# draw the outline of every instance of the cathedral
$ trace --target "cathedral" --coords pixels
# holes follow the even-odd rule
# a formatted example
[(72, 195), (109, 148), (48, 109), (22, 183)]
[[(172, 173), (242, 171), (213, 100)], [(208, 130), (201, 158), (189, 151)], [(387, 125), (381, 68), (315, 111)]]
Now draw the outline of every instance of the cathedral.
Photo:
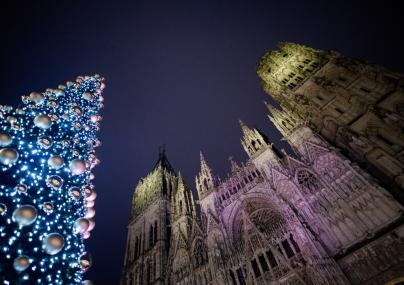
[(200, 170), (195, 179), (198, 200), (184, 180), (172, 167), (165, 153), (161, 152), (153, 170), (137, 184), (133, 198), (121, 285), (148, 284), (211, 285), (284, 284), (343, 284), (392, 285), (404, 284), (404, 227), (403, 220), (404, 186), (404, 76), (361, 60), (347, 58), (334, 51), (323, 51), (292, 43), (281, 43), (276, 51), (265, 53), (256, 68), (264, 91), (273, 98), (274, 105), (267, 104), (270, 119), (291, 146), (293, 153), (280, 152), (260, 130), (248, 126), (240, 120), (242, 136), (241, 144), (250, 159), (239, 165), (231, 159), (231, 174), (225, 179), (220, 180), (209, 166), (207, 159), (200, 153)]

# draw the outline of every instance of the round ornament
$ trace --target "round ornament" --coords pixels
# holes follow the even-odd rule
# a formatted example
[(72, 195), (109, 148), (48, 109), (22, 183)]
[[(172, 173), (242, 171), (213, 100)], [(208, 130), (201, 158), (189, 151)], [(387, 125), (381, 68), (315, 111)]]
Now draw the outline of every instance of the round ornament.
[(94, 285), (94, 283), (92, 281), (88, 280), (84, 280), (82, 283), (82, 285)]
[(82, 95), (82, 96), (84, 99), (89, 101), (93, 99), (93, 94), (92, 94), (89, 92), (84, 92)]
[(96, 199), (97, 195), (94, 189), (93, 189), (91, 194), (88, 196), (86, 198), (87, 201), (94, 201)]
[(89, 229), (90, 225), (90, 221), (88, 219), (84, 218), (80, 218), (76, 220), (74, 224), (74, 233), (78, 234), (82, 234), (86, 232)]
[(85, 216), (87, 218), (93, 218), (95, 215), (95, 209), (93, 208), (87, 208), (87, 210)]
[(58, 97), (64, 95), (64, 91), (60, 89), (55, 89), (54, 92), (55, 96)]
[(33, 223), (34, 223), (37, 218), (37, 212), (35, 207), (31, 205), (23, 205), (18, 208), (13, 212), (12, 219), (15, 222), (19, 224), (19, 226), (27, 226)]
[(91, 267), (92, 263), (92, 258), (90, 253), (89, 252), (85, 252), (80, 256), (79, 261), (80, 259), (80, 264), (84, 272), (88, 270)]
[(87, 185), (83, 187), (85, 188), (83, 189), (86, 196), (86, 197), (90, 197), (94, 190), (93, 191), (93, 186), (91, 185)]
[(17, 118), (14, 116), (10, 116), (12, 115), (8, 116), (7, 116), (6, 120), (11, 124), (13, 124), (17, 122)]
[(69, 189), (69, 193), (72, 198), (77, 201), (78, 200), (80, 199), (82, 195), (80, 189), (77, 187), (72, 187)]
[(44, 202), (42, 205), (42, 209), (48, 214), (52, 213), (54, 209), (53, 203), (51, 202)]
[(58, 190), (62, 186), (63, 182), (62, 178), (56, 175), (55, 175), (48, 177), (48, 178), (46, 182), (48, 186), (53, 188), (54, 189)]
[(49, 116), (45, 115), (37, 115), (34, 119), (34, 123), (36, 127), (38, 127), (42, 129), (47, 129), (51, 127), (52, 123), (51, 118)]
[(82, 115), (82, 111), (79, 107), (75, 107), (74, 106), (73, 111), (76, 115), (81, 116)]
[(64, 245), (64, 239), (62, 235), (57, 233), (51, 233), (53, 234), (49, 234), (44, 238), (43, 243), (43, 248), (47, 254), (54, 255), (60, 252), (62, 249)]
[(73, 175), (79, 175), (85, 172), (86, 170), (86, 165), (84, 161), (80, 159), (74, 159), (70, 162), (69, 166), (71, 171)]
[(14, 191), (15, 190), (20, 193), (26, 193), (27, 191), (27, 186), (24, 184), (18, 184), (14, 187)]
[(6, 212), (7, 208), (5, 204), (1, 203), (0, 204), (0, 215), (4, 215)]
[(88, 232), (92, 231), (95, 227), (95, 222), (93, 218), (89, 218), (91, 219), (88, 219), (89, 223), (89, 228), (87, 230)]
[(21, 115), (25, 113), (25, 111), (21, 108), (16, 108), (16, 113)]
[(51, 168), (55, 169), (59, 169), (63, 166), (64, 162), (63, 158), (58, 155), (52, 155), (48, 160), (48, 166)]
[(11, 144), (12, 140), (12, 138), (8, 133), (4, 132), (0, 132), (0, 147), (5, 147)]
[(6, 165), (12, 164), (18, 160), (18, 153), (15, 149), (11, 148), (4, 148), (0, 150), (0, 163)]
[(38, 105), (39, 104), (43, 103), (45, 98), (41, 93), (35, 92), (31, 92), (29, 96), (29, 100), (30, 100), (36, 104)]
[(82, 126), (80, 122), (76, 121), (77, 122), (73, 122), (73, 125), (76, 130), (82, 129), (81, 128)]
[(56, 100), (49, 100), (48, 102), (48, 106), (51, 107), (55, 108), (56, 106), (57, 108), (58, 104)]
[(50, 138), (46, 136), (43, 136), (39, 137), (37, 141), (38, 145), (40, 145), (42, 148), (47, 149), (51, 147), (53, 143), (51, 138)]
[(23, 271), (29, 267), (30, 263), (29, 257), (25, 255), (21, 255), (14, 259), (13, 265), (14, 269), (18, 272), (22, 272)]

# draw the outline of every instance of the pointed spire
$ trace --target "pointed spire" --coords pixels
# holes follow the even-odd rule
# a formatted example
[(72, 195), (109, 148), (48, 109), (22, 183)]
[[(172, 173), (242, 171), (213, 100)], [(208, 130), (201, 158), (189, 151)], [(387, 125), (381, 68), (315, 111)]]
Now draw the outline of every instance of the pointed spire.
[(164, 169), (170, 172), (175, 174), (175, 172), (168, 159), (166, 155), (165, 145), (159, 147), (159, 149), (158, 160), (155, 165), (154, 169), (158, 168), (159, 166)]
[(231, 171), (233, 172), (237, 172), (235, 171), (239, 170), (240, 167), (239, 166), (237, 163), (237, 162), (234, 161), (232, 155), (231, 157), (230, 155), (229, 160), (231, 164)]
[(198, 191), (199, 197), (201, 198), (208, 192), (216, 186), (217, 186), (217, 179), (214, 175), (212, 170), (208, 165), (203, 155), (202, 150), (200, 153), (200, 162), (201, 168), (199, 173), (196, 177), (195, 182), (196, 180), (196, 187)]
[(264, 103), (268, 110), (272, 116), (273, 117), (278, 115), (279, 114), (279, 110), (270, 103), (269, 103), (266, 101), (264, 101)]
[(292, 113), (285, 110), (280, 110), (277, 108), (266, 102), (265, 103), (270, 113), (271, 114), (267, 116), (275, 126), (282, 134), (286, 138), (300, 123), (300, 118), (298, 118)]
[(259, 130), (255, 128), (251, 129), (246, 126), (240, 119), (239, 122), (242, 129), (243, 135), (242, 140), (241, 138), (241, 143), (244, 149), (250, 157), (251, 157), (261, 150), (263, 147), (269, 145), (269, 142), (266, 136), (259, 131)]

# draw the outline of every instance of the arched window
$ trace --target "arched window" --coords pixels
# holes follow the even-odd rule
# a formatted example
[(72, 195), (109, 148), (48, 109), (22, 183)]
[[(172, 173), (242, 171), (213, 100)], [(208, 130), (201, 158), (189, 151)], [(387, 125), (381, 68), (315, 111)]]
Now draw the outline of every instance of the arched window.
[(154, 239), (153, 243), (156, 243), (157, 241), (157, 219), (154, 224), (154, 231), (153, 236), (154, 234), (153, 241)]
[(135, 242), (135, 259), (137, 259), (139, 253), (138, 250), (138, 245), (139, 241), (138, 237), (136, 237)]
[(151, 223), (149, 231), (149, 247), (152, 247), (153, 245), (153, 226)]
[(251, 141), (251, 143), (255, 151), (258, 150), (257, 145), (256, 147), (256, 142), (255, 141)]
[(318, 182), (312, 173), (305, 169), (304, 169), (297, 172), (297, 182), (302, 186), (307, 189), (309, 189), (310, 193), (312, 193), (318, 189)]

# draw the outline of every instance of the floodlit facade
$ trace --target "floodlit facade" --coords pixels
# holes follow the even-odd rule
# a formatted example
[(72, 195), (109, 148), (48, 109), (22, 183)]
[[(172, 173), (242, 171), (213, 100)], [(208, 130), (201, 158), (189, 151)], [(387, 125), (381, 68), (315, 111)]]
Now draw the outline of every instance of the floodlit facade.
[(403, 219), (404, 157), (403, 146), (404, 104), (403, 77), (381, 67), (343, 57), (337, 53), (318, 50), (291, 43), (282, 43), (277, 51), (267, 53), (262, 57), (257, 70), (264, 90), (277, 102), (280, 108), (267, 104), (271, 120), (294, 150), (294, 155), (278, 151), (258, 129), (250, 128), (240, 120), (242, 135), (241, 143), (250, 158), (240, 165), (231, 160), (231, 174), (221, 181), (214, 173), (201, 152), (200, 157), (201, 169), (196, 178), (196, 188), (199, 198), (198, 208), (192, 193), (180, 174), (176, 174), (163, 151), (151, 173), (140, 181), (134, 193), (121, 285), (146, 284), (351, 284), (402, 284), (404, 277), (404, 232)]

